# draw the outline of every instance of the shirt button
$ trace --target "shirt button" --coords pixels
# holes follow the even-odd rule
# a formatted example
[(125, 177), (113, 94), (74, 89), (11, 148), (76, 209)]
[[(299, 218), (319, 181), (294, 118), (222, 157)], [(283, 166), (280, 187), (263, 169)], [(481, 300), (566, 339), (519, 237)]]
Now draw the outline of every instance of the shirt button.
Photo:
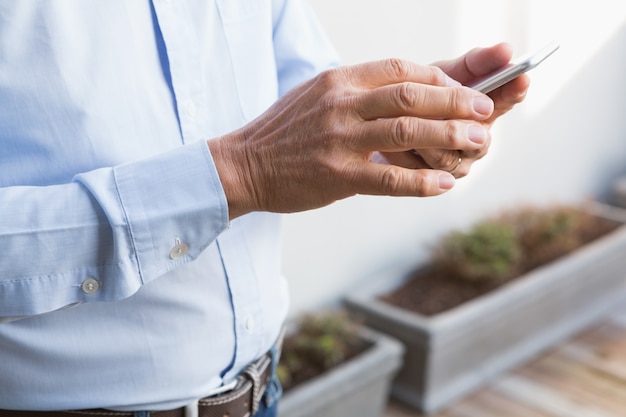
[(100, 287), (100, 282), (93, 278), (89, 278), (85, 280), (84, 280), (81, 286), (82, 291), (87, 294), (92, 294), (98, 291)]
[(250, 332), (254, 329), (255, 324), (254, 319), (250, 314), (246, 319), (245, 326), (246, 330)]
[(197, 113), (197, 109), (195, 103), (192, 101), (190, 100), (185, 103), (185, 109), (188, 116), (193, 119), (196, 115)]
[(182, 257), (187, 254), (189, 248), (187, 244), (181, 242), (177, 242), (177, 243), (171, 250), (169, 254), (170, 258), (174, 260)]

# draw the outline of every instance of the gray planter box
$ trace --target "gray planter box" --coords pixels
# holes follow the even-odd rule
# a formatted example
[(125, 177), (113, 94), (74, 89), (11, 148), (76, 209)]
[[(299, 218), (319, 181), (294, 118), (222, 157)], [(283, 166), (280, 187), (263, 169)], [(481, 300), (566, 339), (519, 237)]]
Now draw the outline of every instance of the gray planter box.
[(361, 354), (323, 374), (300, 385), (287, 392), (279, 402), (279, 417), (311, 417), (315, 416), (334, 417), (380, 417), (386, 407), (391, 381), (401, 365), (404, 348), (399, 342), (387, 336), (363, 327), (361, 333), (362, 337), (372, 345)]
[(623, 176), (616, 179), (613, 184), (613, 191), (612, 189), (613, 194), (612, 196), (615, 204), (621, 207), (626, 208), (626, 176)]
[[(375, 296), (391, 289), (380, 283), (403, 281), (396, 275), (378, 276), (371, 286), (360, 290), (346, 299), (347, 308), (363, 316), (367, 325), (386, 333), (402, 341), (406, 348), (404, 365), (393, 384), (392, 395), (408, 405), (426, 413), (434, 412), (483, 385), (496, 375), (528, 360), (543, 350), (580, 331), (607, 313), (626, 297), (626, 226), (621, 226), (614, 232), (568, 255), (486, 295), (438, 315), (426, 317), (398, 308), (378, 300)], [(597, 204), (593, 206), (593, 213), (626, 223), (626, 210)]]

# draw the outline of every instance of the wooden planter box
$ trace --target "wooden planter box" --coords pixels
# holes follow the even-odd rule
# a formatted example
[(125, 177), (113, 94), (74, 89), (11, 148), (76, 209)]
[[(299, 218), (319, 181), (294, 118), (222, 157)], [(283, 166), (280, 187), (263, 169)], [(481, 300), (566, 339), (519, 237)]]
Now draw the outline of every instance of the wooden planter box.
[[(404, 343), (406, 348), (404, 363), (393, 384), (392, 395), (408, 405), (426, 413), (434, 412), (483, 385), (496, 375), (519, 365), (546, 349), (580, 331), (603, 316), (626, 296), (626, 226), (621, 226), (609, 234), (492, 292), (446, 312), (430, 317), (422, 316), (380, 301), (375, 297), (391, 289), (383, 287), (385, 282), (399, 282), (398, 275), (378, 276), (370, 287), (363, 288), (345, 299), (348, 309), (361, 315), (368, 326), (391, 335)], [(626, 210), (597, 204), (591, 210), (596, 214), (624, 223), (626, 219)]]
[(297, 386), (285, 393), (279, 404), (278, 417), (311, 417), (315, 416), (334, 417), (378, 417), (382, 415), (387, 403), (391, 381), (401, 365), (404, 348), (398, 341), (367, 328), (363, 328), (360, 335), (371, 345), (366, 351), (319, 376)]

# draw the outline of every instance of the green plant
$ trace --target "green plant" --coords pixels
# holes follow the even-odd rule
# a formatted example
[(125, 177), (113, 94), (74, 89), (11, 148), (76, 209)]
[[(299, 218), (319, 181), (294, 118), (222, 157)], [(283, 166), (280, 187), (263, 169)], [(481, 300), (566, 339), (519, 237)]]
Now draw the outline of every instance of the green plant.
[(440, 243), (433, 251), (435, 268), (460, 279), (478, 282), (507, 280), (517, 272), (521, 258), (522, 251), (516, 239), (515, 228), (508, 224), (497, 221), (484, 221), (476, 225), (470, 230), (466, 232), (455, 231), (445, 236)]
[(296, 324), (296, 331), (286, 335), (279, 364), (277, 368), (277, 375), (284, 389), (286, 390), (329, 369), (361, 352), (364, 348), (363, 343), (358, 334), (359, 324), (342, 311), (331, 311), (319, 314), (303, 316)]
[(433, 249), (432, 263), (434, 268), (455, 278), (471, 282), (486, 283), (505, 281), (566, 254), (613, 229), (617, 224), (593, 216), (590, 212), (574, 205), (558, 205), (547, 207), (525, 207), (504, 212), (498, 216), (480, 222), (466, 232), (456, 231), (444, 236), (440, 243)]
[(561, 205), (547, 208), (538, 208), (528, 207), (519, 209), (503, 216), (503, 220), (515, 227), (517, 237), (525, 256), (526, 270), (531, 269), (546, 263), (574, 250), (582, 245), (587, 241), (602, 233), (606, 226), (591, 214), (576, 207), (572, 206)]

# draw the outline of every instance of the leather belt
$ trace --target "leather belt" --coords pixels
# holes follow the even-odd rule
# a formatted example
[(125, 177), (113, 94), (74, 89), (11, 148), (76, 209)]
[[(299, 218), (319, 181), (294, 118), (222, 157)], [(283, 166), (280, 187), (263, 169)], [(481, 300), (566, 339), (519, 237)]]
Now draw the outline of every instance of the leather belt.
[[(150, 417), (221, 417), (225, 416), (236, 417), (249, 417), (255, 414), (271, 377), (271, 355), (269, 352), (262, 357), (248, 366), (238, 377), (235, 387), (231, 390), (214, 396), (201, 399), (197, 401), (197, 408), (193, 405), (172, 410), (160, 411), (154, 411), (150, 412)], [(90, 409), (88, 410), (54, 411), (24, 411), (0, 410), (0, 417), (132, 417), (134, 412), (121, 412), (104, 409)]]

